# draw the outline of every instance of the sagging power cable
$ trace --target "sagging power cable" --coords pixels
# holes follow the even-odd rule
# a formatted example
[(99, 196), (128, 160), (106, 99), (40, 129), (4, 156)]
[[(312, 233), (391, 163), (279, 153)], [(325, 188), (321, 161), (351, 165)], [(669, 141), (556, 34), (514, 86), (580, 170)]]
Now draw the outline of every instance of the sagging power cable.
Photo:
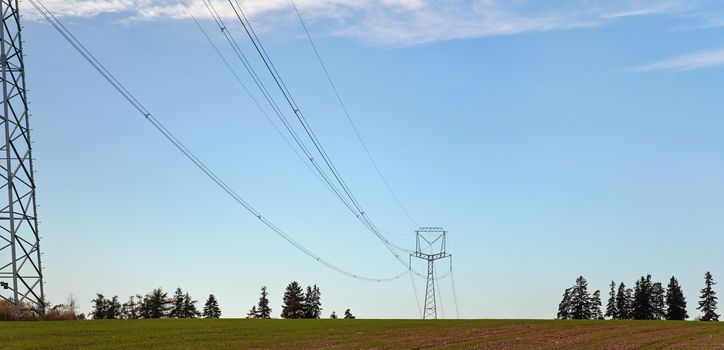
[(386, 278), (374, 278), (360, 275), (341, 268), (316, 254), (295, 240), (288, 234), (275, 225), (241, 197), (209, 168), (193, 153), (169, 130), (100, 62), (63, 24), (48, 9), (41, 0), (28, 0), (45, 20), (127, 101), (136, 110), (180, 152), (238, 204), (280, 237), (311, 258), (333, 270), (346, 276), (361, 280), (376, 282), (390, 281), (400, 278), (408, 273), (408, 269), (397, 275)]
[(352, 118), (346, 105), (343, 101), (336, 85), (332, 79), (330, 74), (324, 62), (303, 18), (294, 0), (290, 0), (291, 4), (304, 31), (311, 47), (338, 102), (357, 138), (373, 167), (393, 199), (407, 217), (415, 226), (420, 226), (403, 204), (383, 174), (365, 142)]
[[(329, 170), (344, 194), (354, 208), (353, 213), (372, 233), (376, 235), (379, 239), (396, 259), (405, 267), (410, 268), (410, 266), (391, 245), (389, 241), (379, 231), (379, 230), (366, 213), (344, 180), (316, 135), (292, 95), (253, 28), (237, 0), (228, 0), (236, 16), (274, 81), (308, 137), (311, 141), (313, 146), (322, 158), (323, 162)], [(222, 31), (226, 31), (226, 27), (222, 25)], [(419, 276), (423, 276), (418, 272), (413, 270)], [(214, 4), (210, 4), (212, 8)]]

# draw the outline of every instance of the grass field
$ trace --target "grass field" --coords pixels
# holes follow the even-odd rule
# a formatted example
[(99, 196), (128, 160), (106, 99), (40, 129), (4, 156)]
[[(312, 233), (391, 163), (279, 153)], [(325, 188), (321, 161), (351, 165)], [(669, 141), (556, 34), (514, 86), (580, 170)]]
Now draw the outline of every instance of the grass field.
[(0, 349), (75, 349), (82, 348), (105, 349), (286, 349), (333, 348), (394, 349), (407, 348), (490, 349), (627, 349), (640, 348), (655, 349), (664, 348), (687, 349), (724, 349), (724, 323), (651, 321), (551, 321), (529, 320), (455, 320), (433, 321), (401, 320), (249, 320), (241, 319), (193, 320), (165, 319), (164, 320), (23, 322), (0, 322)]

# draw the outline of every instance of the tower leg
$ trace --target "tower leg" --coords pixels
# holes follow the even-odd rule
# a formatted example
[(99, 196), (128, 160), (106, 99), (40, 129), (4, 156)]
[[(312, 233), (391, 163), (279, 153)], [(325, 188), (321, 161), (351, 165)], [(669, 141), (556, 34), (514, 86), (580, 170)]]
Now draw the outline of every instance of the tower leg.
[(423, 315), (423, 319), (437, 319), (436, 300), (435, 288), (434, 267), (434, 260), (428, 260), (428, 267), (427, 280), (425, 300), (425, 307)]
[(0, 0), (0, 14), (2, 18), (2, 28), (0, 28), (0, 62), (1, 66), (0, 87), (2, 91), (2, 103), (0, 121), (0, 193), (0, 261), (0, 299), (10, 303), (18, 314), (27, 311), (43, 314), (45, 306), (37, 219), (34, 174), (28, 118), (28, 103), (25, 79), (24, 61), (18, 0)]

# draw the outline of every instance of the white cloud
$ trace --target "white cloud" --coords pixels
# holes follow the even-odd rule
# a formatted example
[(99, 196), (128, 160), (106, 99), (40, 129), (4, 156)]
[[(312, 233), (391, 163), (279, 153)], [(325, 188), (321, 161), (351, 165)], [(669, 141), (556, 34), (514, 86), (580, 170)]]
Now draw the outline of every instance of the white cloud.
[(366, 41), (385, 44), (417, 44), (435, 41), (481, 37), (485, 36), (518, 34), (523, 32), (548, 30), (569, 25), (562, 17), (541, 15), (529, 16), (523, 16), (517, 15), (505, 9), (492, 1), (479, 1), (476, 6), (466, 7), (439, 8), (427, 4), (419, 7), (412, 11), (385, 11), (373, 12), (363, 18), (358, 22), (338, 30), (333, 34), (354, 37)]
[(679, 56), (650, 64), (645, 65), (635, 68), (634, 71), (644, 72), (659, 71), (673, 71), (678, 72), (717, 66), (724, 65), (724, 49), (716, 49), (712, 50), (702, 51), (690, 54)]
[[(317, 33), (355, 38), (370, 43), (388, 45), (411, 45), (444, 40), (462, 39), (599, 25), (618, 18), (669, 13), (684, 8), (680, 0), (614, 0), (603, 3), (605, 8), (589, 6), (580, 3), (564, 5), (542, 0), (355, 0), (296, 0), (297, 5), (311, 24), (319, 24), (323, 29), (315, 28)], [(91, 17), (106, 13), (114, 13), (126, 20), (137, 21), (153, 21), (186, 19), (190, 16), (178, 0), (43, 0), (54, 13), (64, 16)], [(291, 23), (294, 19), (289, 0), (238, 0), (245, 11), (262, 28), (270, 28)], [(201, 0), (183, 0), (188, 3), (194, 16), (209, 19), (210, 15)], [(233, 18), (234, 14), (227, 0), (211, 0), (222, 16), (228, 19)]]
[[(146, 2), (148, 1), (128, 0), (44, 0), (43, 2), (53, 13), (57, 15), (79, 17), (89, 17), (96, 16), (103, 13), (115, 13), (128, 11), (130, 9), (142, 6), (141, 2)], [(28, 3), (28, 9), (30, 8)]]
[(625, 10), (612, 12), (604, 15), (603, 17), (607, 19), (613, 19), (629, 17), (645, 16), (666, 13), (678, 12), (690, 7), (687, 4), (680, 1), (666, 1), (658, 2), (654, 1), (652, 2), (648, 2), (643, 5), (639, 5)]

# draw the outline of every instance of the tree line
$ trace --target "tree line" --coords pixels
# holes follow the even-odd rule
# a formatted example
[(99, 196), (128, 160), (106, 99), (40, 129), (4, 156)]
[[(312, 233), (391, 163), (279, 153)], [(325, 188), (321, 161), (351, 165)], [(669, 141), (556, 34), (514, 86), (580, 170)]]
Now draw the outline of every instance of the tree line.
[[(127, 302), (121, 303), (116, 295), (107, 299), (103, 294), (97, 293), (96, 298), (92, 300), (92, 311), (90, 315), (93, 319), (146, 319), (169, 318), (218, 318), (222, 315), (218, 300), (213, 294), (209, 295), (202, 310), (198, 310), (196, 301), (179, 287), (171, 298), (160, 286), (143, 296), (139, 295), (130, 296)], [(321, 318), (322, 307), (321, 300), (321, 291), (317, 285), (307, 286), (306, 293), (295, 280), (287, 285), (283, 298), (281, 317), (292, 319), (306, 318), (313, 319)], [(266, 286), (262, 286), (259, 300), (247, 313), (247, 318), (270, 319), (272, 314)], [(352, 319), (356, 317), (347, 309), (343, 318)], [(334, 319), (339, 318), (334, 311), (329, 317)], [(78, 318), (85, 319), (85, 315), (80, 314)]]
[[(559, 304), (556, 318), (565, 320), (572, 319), (595, 320), (611, 319), (616, 320), (686, 320), (689, 316), (686, 309), (687, 303), (681, 286), (676, 278), (672, 276), (666, 288), (659, 282), (654, 282), (651, 275), (645, 275), (636, 281), (633, 289), (628, 287), (622, 282), (616, 288), (616, 282), (611, 280), (605, 314), (602, 310), (601, 299), (599, 289), (589, 294), (587, 280), (582, 276), (577, 278), (574, 285), (564, 291), (562, 300)], [(711, 273), (707, 272), (705, 276), (705, 285), (701, 292), (697, 309), (703, 313), (698, 319), (702, 321), (718, 321), (719, 316), (716, 312), (718, 298), (714, 289), (715, 282)]]
[[(284, 292), (282, 310), (280, 317), (287, 319), (320, 319), (322, 314), (321, 291), (317, 285), (308, 285), (305, 292), (297, 281), (292, 281), (287, 286)], [(247, 314), (247, 318), (257, 318), (266, 319), (271, 318), (272, 311), (269, 304), (267, 288), (263, 285), (258, 303), (252, 306)], [(350, 309), (346, 309), (344, 319), (353, 319), (355, 318), (350, 311)], [(329, 318), (334, 319), (339, 318), (333, 310)]]
[(92, 319), (146, 319), (169, 318), (195, 318), (199, 317), (210, 318), (219, 318), (221, 314), (217, 298), (211, 293), (208, 297), (201, 312), (196, 307), (197, 301), (192, 298), (187, 291), (185, 294), (181, 288), (177, 288), (173, 297), (169, 297), (167, 293), (160, 288), (156, 288), (144, 296), (138, 295), (130, 296), (127, 302), (121, 304), (116, 295), (109, 299), (99, 292), (92, 301), (93, 305), (91, 315)]

